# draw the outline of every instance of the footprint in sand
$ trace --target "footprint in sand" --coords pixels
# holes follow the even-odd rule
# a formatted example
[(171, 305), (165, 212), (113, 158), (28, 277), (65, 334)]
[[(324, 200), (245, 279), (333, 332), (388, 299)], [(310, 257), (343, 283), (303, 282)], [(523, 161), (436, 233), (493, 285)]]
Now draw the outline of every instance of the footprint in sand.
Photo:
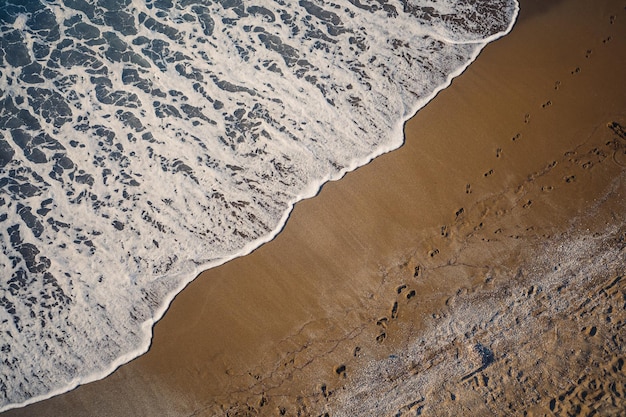
[(397, 301), (393, 304), (391, 312), (391, 317), (392, 319), (396, 319), (398, 316), (398, 303)]
[(552, 398), (549, 403), (549, 409), (554, 412), (556, 408), (556, 398)]
[(544, 108), (544, 109), (552, 105), (552, 104), (551, 100), (549, 100), (547, 101), (542, 104), (542, 108)]
[(613, 154), (612, 161), (613, 159), (614, 163), (621, 167), (626, 168), (626, 148), (621, 148), (623, 149), (617, 149)]
[(338, 365), (340, 366), (335, 367), (335, 373), (339, 376), (345, 378), (346, 378), (346, 365), (344, 364)]
[(575, 69), (571, 71), (571, 75), (573, 75), (577, 74), (581, 72), (581, 68), (580, 67), (576, 67)]
[(471, 192), (471, 186), (468, 182), (468, 184), (466, 184), (465, 189), (466, 194), (471, 194), (472, 190)]
[(421, 269), (422, 269), (420, 265), (416, 266), (415, 265), (414, 274), (414, 278), (418, 278), (421, 274)]
[(526, 113), (524, 117), (524, 123), (527, 124), (529, 123), (530, 119), (530, 114), (528, 113)]
[(416, 296), (416, 292), (415, 290), (411, 290), (407, 293), (406, 297), (408, 301), (409, 300), (414, 297)]
[(500, 157), (502, 154), (502, 148), (497, 148), (496, 151), (496, 158), (500, 158)]
[(585, 58), (590, 58), (591, 55), (593, 51), (590, 49), (589, 49), (586, 51)]
[(488, 177), (494, 174), (494, 171), (495, 170), (491, 169), (490, 170), (485, 173), (484, 172), (484, 177)]
[(420, 398), (422, 399), (417, 400), (405, 405), (398, 410), (395, 415), (397, 416), (412, 415), (421, 415), (423, 410), (425, 406), (422, 404), (425, 398)]
[(326, 384), (322, 384), (320, 388), (321, 391), (324, 398), (328, 398), (331, 394), (331, 393), (328, 389)]
[(609, 36), (604, 39), (602, 41), (603, 44), (606, 44), (612, 40), (612, 38), (613, 37)]
[(559, 89), (561, 85), (561, 82), (557, 80), (554, 85), (554, 89), (556, 90), (560, 90)]
[(593, 162), (589, 161), (588, 161), (584, 163), (580, 166), (584, 169), (589, 169), (593, 167)]
[(621, 167), (626, 167), (626, 147), (624, 141), (626, 141), (626, 129), (619, 123), (614, 121), (607, 124), (607, 127), (617, 136), (612, 139), (605, 144), (613, 151), (612, 155), (612, 159), (614, 163)]
[[(495, 357), (493, 351), (488, 347), (480, 343), (477, 343), (469, 348), (470, 358), (474, 364), (478, 365), (478, 368), (462, 377), (460, 381), (465, 381), (473, 377), (477, 374), (481, 372), (489, 366), (495, 361)], [(487, 381), (485, 381), (485, 385), (487, 385)]]
[(522, 137), (521, 133), (518, 133), (512, 137), (512, 141), (514, 141), (514, 142), (518, 140)]
[(625, 139), (626, 141), (626, 128), (625, 128), (619, 123), (614, 121), (607, 124), (607, 127), (615, 134), (621, 139)]

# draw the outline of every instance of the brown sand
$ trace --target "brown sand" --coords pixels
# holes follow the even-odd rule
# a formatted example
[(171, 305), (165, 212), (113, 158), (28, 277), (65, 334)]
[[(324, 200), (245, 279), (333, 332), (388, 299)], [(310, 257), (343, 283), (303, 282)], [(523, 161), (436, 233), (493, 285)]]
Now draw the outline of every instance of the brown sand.
[(324, 187), (317, 197), (298, 204), (283, 233), (250, 255), (204, 273), (179, 295), (156, 329), (151, 351), (104, 379), (32, 406), (6, 412), (3, 416), (112, 416), (311, 415), (528, 415), (619, 415), (626, 407), (626, 369), (624, 363), (626, 308), (626, 72), (626, 0), (522, 0), (518, 24), (508, 36), (488, 46), (466, 72), (407, 124), (405, 146)]

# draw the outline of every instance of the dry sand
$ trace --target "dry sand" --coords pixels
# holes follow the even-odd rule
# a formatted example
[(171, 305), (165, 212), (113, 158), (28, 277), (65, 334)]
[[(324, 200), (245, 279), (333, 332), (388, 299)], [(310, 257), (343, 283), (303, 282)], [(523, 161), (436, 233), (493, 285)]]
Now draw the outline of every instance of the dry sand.
[(250, 255), (204, 273), (181, 293), (156, 328), (151, 350), (107, 378), (46, 401), (2, 414), (12, 416), (420, 415), (618, 415), (626, 409), (626, 369), (624, 365), (626, 306), (626, 8), (625, 0), (522, 0), (519, 21), (508, 36), (488, 46), (474, 64), (406, 125), (406, 145), (324, 187), (318, 196), (298, 204), (282, 234)]

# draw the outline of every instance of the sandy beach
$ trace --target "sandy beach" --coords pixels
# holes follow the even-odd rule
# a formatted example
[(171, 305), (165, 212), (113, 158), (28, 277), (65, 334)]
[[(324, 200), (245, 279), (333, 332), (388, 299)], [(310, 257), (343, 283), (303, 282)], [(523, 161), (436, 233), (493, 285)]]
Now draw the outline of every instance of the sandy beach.
[(150, 351), (101, 380), (39, 403), (6, 412), (2, 416), (172, 416), (507, 415), (620, 415), (626, 407), (625, 331), (626, 311), (626, 6), (625, 0), (521, 0), (519, 19), (509, 35), (487, 46), (471, 66), (405, 125), (406, 145), (323, 187), (317, 197), (298, 203), (282, 233), (249, 255), (203, 273), (182, 292), (156, 327)]

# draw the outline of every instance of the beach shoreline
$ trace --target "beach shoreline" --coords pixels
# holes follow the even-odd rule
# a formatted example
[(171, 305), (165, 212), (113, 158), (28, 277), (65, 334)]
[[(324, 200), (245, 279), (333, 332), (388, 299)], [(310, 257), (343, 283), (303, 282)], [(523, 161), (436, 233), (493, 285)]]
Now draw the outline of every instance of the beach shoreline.
[[(317, 197), (297, 204), (284, 230), (274, 240), (248, 255), (203, 273), (180, 294), (155, 328), (151, 350), (101, 381), (84, 385), (70, 392), (2, 415), (101, 415), (318, 415), (340, 409), (363, 368), (393, 355), (400, 355), (422, 334), (433, 329), (468, 299), (482, 291), (498, 294), (510, 278), (524, 287), (524, 269), (542, 247), (564, 239), (603, 233), (616, 239), (624, 233), (624, 179), (626, 138), (620, 134), (626, 126), (626, 95), (621, 81), (626, 62), (626, 3), (607, 0), (593, 6), (582, 0), (568, 0), (549, 5), (534, 1), (522, 1), (517, 25), (509, 35), (487, 46), (471, 66), (405, 125), (405, 145), (324, 186)], [(485, 397), (494, 392), (478, 379), (474, 390), (470, 381), (481, 372), (446, 388), (447, 398), (431, 392), (404, 412), (445, 404), (446, 410), (461, 412), (479, 404), (490, 409)], [(530, 379), (540, 397), (515, 390), (517, 412), (534, 405), (538, 414), (566, 406), (537, 379)], [(604, 344), (581, 342), (573, 330), (558, 340), (586, 354), (575, 365), (588, 368)], [(624, 262), (596, 277), (603, 282), (617, 280), (612, 288), (623, 289)], [(515, 365), (531, 376), (534, 368), (547, 372), (568, 365), (552, 361), (544, 368), (519, 360)], [(610, 381), (623, 388), (625, 374), (620, 367), (606, 384), (604, 401), (611, 396)], [(495, 364), (484, 372), (508, 372), (494, 355)], [(588, 335), (592, 325), (563, 323)], [(616, 326), (624, 313), (616, 310), (608, 315)], [(497, 353), (497, 333), (485, 349)], [(462, 346), (476, 346), (478, 339), (472, 335)], [(432, 357), (441, 357), (441, 346), (433, 346)], [(576, 393), (583, 407), (590, 396)], [(522, 382), (503, 379), (513, 386)]]

